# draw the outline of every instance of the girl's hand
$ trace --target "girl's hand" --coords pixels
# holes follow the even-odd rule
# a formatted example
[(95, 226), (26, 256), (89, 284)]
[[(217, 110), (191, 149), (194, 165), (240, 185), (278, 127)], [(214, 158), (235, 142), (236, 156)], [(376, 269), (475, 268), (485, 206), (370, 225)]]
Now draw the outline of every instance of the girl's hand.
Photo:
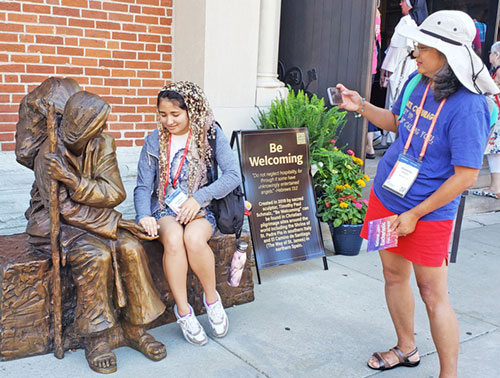
[(139, 220), (139, 224), (150, 237), (154, 237), (158, 236), (159, 225), (154, 217), (144, 217)]
[(342, 95), (343, 103), (338, 105), (339, 107), (349, 111), (357, 112), (362, 108), (363, 102), (362, 98), (358, 92), (351, 90), (347, 89), (343, 84), (337, 84), (336, 87)]
[(192, 197), (190, 197), (181, 205), (181, 209), (176, 218), (179, 223), (186, 225), (195, 218), (199, 211), (201, 207), (199, 203)]

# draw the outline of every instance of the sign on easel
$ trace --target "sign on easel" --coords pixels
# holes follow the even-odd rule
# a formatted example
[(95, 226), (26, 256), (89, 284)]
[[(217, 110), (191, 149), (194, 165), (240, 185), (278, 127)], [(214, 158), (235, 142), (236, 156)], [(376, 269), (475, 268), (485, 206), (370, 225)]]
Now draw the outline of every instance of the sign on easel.
[[(316, 212), (315, 197), (309, 167), (309, 147), (307, 129), (295, 129), (251, 130), (241, 132), (241, 162), (246, 199), (252, 203), (252, 210), (249, 220), (253, 246), (256, 257), (257, 268), (265, 268), (313, 258), (325, 256), (324, 248)], [(324, 259), (325, 270), (328, 268)]]

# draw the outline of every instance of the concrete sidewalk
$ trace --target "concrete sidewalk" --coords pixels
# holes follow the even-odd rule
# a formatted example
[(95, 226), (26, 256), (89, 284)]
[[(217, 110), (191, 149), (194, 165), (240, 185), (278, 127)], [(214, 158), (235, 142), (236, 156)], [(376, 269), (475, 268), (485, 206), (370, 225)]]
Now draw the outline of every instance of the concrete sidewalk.
[[(356, 257), (328, 256), (329, 270), (324, 272), (321, 258), (260, 271), (263, 285), (255, 285), (255, 302), (227, 309), (231, 324), (230, 333), (224, 339), (211, 339), (205, 347), (192, 346), (183, 340), (178, 324), (171, 324), (154, 329), (152, 333), (167, 345), (168, 357), (162, 361), (154, 363), (132, 349), (123, 347), (115, 350), (118, 361), (118, 372), (110, 375), (116, 377), (334, 377), (340, 378), (381, 376), (385, 378), (398, 377), (438, 377), (439, 369), (437, 356), (430, 334), (424, 306), (417, 294), (415, 330), (422, 361), (417, 368), (399, 368), (382, 373), (369, 369), (365, 364), (372, 352), (386, 350), (397, 343), (384, 300), (384, 287), (378, 254), (362, 252)], [(460, 322), (460, 337), (459, 378), (494, 378), (500, 375), (500, 221), (500, 212), (467, 216), (464, 220), (457, 262), (450, 266), (449, 275), (450, 296)], [(63, 360), (58, 360), (51, 354), (0, 363), (0, 377), (96, 377), (100, 376), (88, 368), (83, 350), (67, 352)], [(203, 315), (199, 320), (208, 329), (208, 319)]]

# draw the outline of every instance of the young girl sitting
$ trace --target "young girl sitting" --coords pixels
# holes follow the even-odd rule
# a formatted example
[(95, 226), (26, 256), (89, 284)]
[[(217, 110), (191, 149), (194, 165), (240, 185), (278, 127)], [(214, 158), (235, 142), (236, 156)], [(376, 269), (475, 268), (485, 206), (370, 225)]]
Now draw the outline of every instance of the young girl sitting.
[[(201, 346), (207, 343), (207, 335), (195, 316), (193, 309), (188, 303), (186, 286), (188, 265), (200, 280), (204, 291), (203, 299), (214, 337), (223, 337), (227, 334), (229, 322), (216, 289), (215, 266), (214, 256), (208, 242), (216, 229), (216, 221), (210, 204), (213, 199), (223, 198), (241, 183), (239, 166), (227, 139), (221, 129), (216, 127), (212, 111), (201, 88), (192, 82), (177, 82), (166, 86), (158, 93), (157, 104), (160, 126), (145, 139), (138, 166), (137, 186), (134, 191), (134, 203), (138, 222), (151, 237), (159, 234), (159, 239), (164, 248), (163, 269), (175, 301), (174, 311), (185, 338), (190, 343)], [(215, 182), (208, 184), (207, 174), (213, 153), (222, 173)], [(208, 137), (216, 137), (216, 151), (211, 150)]]

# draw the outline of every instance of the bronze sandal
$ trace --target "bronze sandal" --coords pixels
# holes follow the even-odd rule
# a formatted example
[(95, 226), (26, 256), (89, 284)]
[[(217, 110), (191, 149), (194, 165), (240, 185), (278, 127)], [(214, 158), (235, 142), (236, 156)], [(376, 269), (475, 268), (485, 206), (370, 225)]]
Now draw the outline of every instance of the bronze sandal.
[(99, 341), (94, 341), (91, 345), (87, 345), (85, 352), (86, 358), (90, 368), (95, 371), (102, 374), (107, 374), (116, 372), (117, 368), (116, 361), (116, 356), (112, 351), (107, 341), (101, 340), (97, 340)]
[(147, 333), (143, 333), (138, 339), (134, 339), (128, 338), (127, 342), (131, 347), (140, 352), (145, 356), (154, 361), (158, 361), (164, 359), (167, 355), (166, 349), (164, 344), (158, 341), (151, 335)]
[(378, 361), (379, 365), (378, 367), (373, 367), (369, 364), (369, 360), (367, 364), (369, 368), (376, 370), (388, 370), (400, 366), (412, 367), (416, 367), (420, 363), (420, 359), (416, 361), (410, 361), (409, 358), (416, 354), (418, 350), (417, 346), (413, 351), (405, 355), (396, 345), (395, 347), (389, 350), (389, 352), (393, 352), (398, 358), (398, 363), (391, 365), (389, 363), (386, 359), (383, 358), (380, 352), (375, 352), (372, 356), (376, 357)]

